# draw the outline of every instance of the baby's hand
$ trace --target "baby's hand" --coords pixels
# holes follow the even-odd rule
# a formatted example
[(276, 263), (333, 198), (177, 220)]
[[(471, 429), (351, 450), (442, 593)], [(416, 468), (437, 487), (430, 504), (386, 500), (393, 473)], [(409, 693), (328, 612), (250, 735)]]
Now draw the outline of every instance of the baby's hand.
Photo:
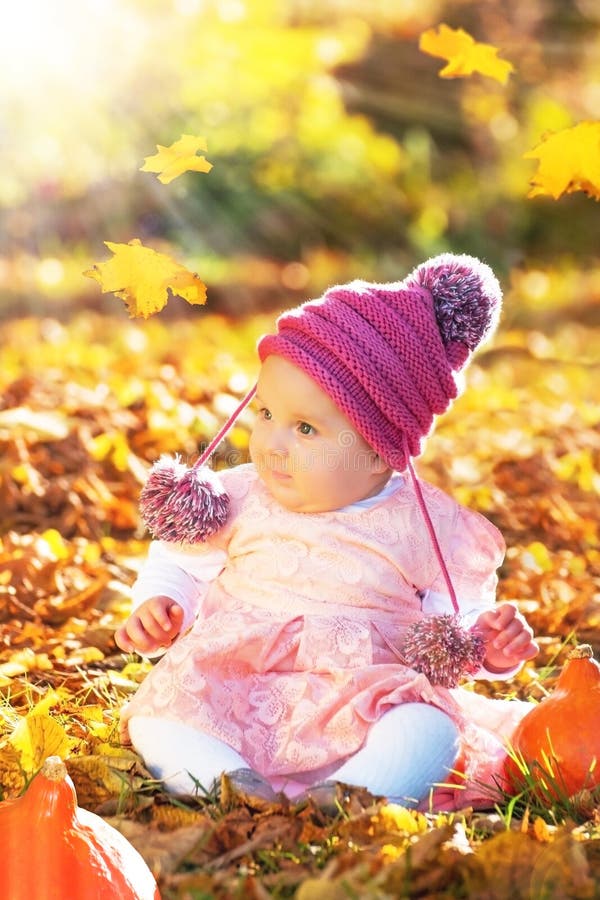
[(115, 641), (120, 648), (127, 652), (138, 652), (144, 654), (149, 654), (169, 645), (180, 632), (183, 620), (183, 609), (170, 598), (165, 596), (157, 596), (151, 598), (140, 605), (124, 624), (115, 633)]
[(499, 605), (494, 609), (480, 614), (472, 630), (483, 638), (486, 648), (486, 655), (483, 664), (488, 671), (500, 673), (512, 669), (520, 663), (536, 656), (539, 648), (533, 637), (533, 632), (529, 625), (513, 604), (507, 602)]

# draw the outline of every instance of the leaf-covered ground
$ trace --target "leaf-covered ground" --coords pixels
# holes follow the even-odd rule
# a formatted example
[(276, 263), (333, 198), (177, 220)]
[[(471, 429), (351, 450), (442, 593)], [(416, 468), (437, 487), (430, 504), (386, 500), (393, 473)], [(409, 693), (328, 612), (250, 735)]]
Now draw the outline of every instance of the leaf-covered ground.
[[(357, 897), (582, 898), (600, 896), (600, 802), (591, 794), (574, 798), (567, 809), (514, 806), (501, 796), (488, 812), (422, 815), (389, 805), (361, 791), (340, 791), (333, 807), (262, 803), (233, 788), (226, 778), (215, 794), (174, 800), (153, 783), (137, 757), (117, 740), (118, 709), (143, 677), (149, 664), (116, 651), (112, 633), (128, 612), (128, 592), (147, 545), (137, 514), (137, 498), (149, 463), (163, 452), (179, 452), (192, 459), (255, 376), (254, 341), (273, 319), (231, 323), (214, 315), (181, 321), (140, 323), (81, 314), (65, 324), (51, 318), (13, 320), (0, 325), (1, 354), (0, 389), (0, 785), (3, 797), (16, 796), (45, 757), (55, 752), (65, 757), (82, 805), (108, 818), (139, 848), (157, 875), (164, 898), (296, 897), (302, 900)], [(569, 645), (586, 640), (600, 656), (600, 555), (599, 544), (600, 442), (598, 397), (600, 329), (567, 321), (559, 312), (547, 330), (503, 329), (494, 345), (469, 369), (469, 389), (439, 426), (419, 464), (420, 472), (487, 516), (503, 530), (509, 550), (500, 575), (499, 598), (517, 600), (538, 634), (542, 652), (511, 684), (477, 685), (476, 690), (538, 700), (551, 690)], [(248, 412), (218, 453), (222, 466), (246, 459)]]

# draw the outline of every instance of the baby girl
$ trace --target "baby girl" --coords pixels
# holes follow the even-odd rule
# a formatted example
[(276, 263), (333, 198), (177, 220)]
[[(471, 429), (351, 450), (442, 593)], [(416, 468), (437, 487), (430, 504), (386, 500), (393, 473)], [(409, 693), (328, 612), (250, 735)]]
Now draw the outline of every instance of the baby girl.
[[(455, 627), (476, 651), (464, 671), (474, 678), (508, 679), (538, 651), (530, 628), (512, 603), (495, 605), (496, 571), (503, 559), (504, 543), (495, 526), (416, 476), (412, 464), (435, 420), (462, 391), (462, 375), (472, 353), (495, 330), (501, 305), (501, 290), (490, 268), (472, 257), (446, 254), (422, 264), (405, 281), (386, 284), (351, 282), (280, 316), (275, 332), (259, 340), (260, 370), (255, 394), (256, 416), (250, 440), (250, 463), (217, 473), (196, 468), (182, 475), (175, 464), (159, 461), (144, 493), (146, 519), (155, 537), (134, 589), (134, 611), (115, 636), (122, 650), (163, 655), (122, 713), (124, 730), (154, 776), (173, 792), (190, 793), (198, 783), (208, 789), (222, 772), (250, 769), (272, 789), (294, 798), (326, 780), (360, 786), (407, 804), (460, 805), (490, 802), (486, 792), (501, 772), (507, 740), (529, 704), (488, 698), (461, 684), (448, 675), (462, 651), (446, 647), (441, 670), (416, 663), (419, 635)], [(163, 496), (162, 481), (173, 480), (172, 496)], [(422, 657), (436, 656), (435, 647), (425, 647)]]

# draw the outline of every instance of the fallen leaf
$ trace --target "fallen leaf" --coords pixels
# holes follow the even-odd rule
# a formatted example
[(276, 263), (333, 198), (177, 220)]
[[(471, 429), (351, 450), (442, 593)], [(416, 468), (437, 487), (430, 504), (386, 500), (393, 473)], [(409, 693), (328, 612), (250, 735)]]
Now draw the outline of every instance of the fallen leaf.
[(438, 890), (445, 888), (450, 880), (450, 871), (462, 854), (453, 849), (443, 849), (450, 845), (454, 834), (452, 826), (447, 824), (422, 834), (411, 842), (403, 855), (399, 856), (383, 869), (378, 879), (386, 892), (385, 896), (405, 896), (408, 889), (413, 892), (410, 896), (432, 896)]
[(597, 883), (591, 876), (589, 863), (586, 857), (586, 847), (575, 839), (571, 832), (562, 835), (554, 842), (546, 845), (539, 855), (531, 873), (529, 897), (557, 897), (592, 898), (596, 896)]
[(177, 177), (187, 171), (192, 171), (208, 173), (212, 168), (212, 164), (207, 161), (205, 157), (196, 155), (198, 151), (207, 151), (206, 138), (193, 135), (183, 134), (179, 139), (169, 146), (157, 145), (158, 153), (152, 156), (146, 157), (140, 171), (157, 173), (158, 180), (164, 184), (168, 184)]
[(18, 724), (9, 738), (11, 744), (20, 754), (21, 765), (26, 772), (31, 773), (38, 771), (45, 759), (49, 756), (65, 756), (71, 747), (71, 742), (65, 730), (57, 720), (46, 714), (28, 714)]
[(475, 41), (472, 36), (461, 28), (454, 29), (442, 23), (437, 30), (433, 27), (422, 33), (419, 43), (419, 49), (427, 54), (448, 60), (447, 64), (439, 73), (440, 77), (446, 78), (467, 77), (477, 72), (505, 84), (514, 67), (510, 62), (498, 58), (498, 49), (492, 45)]
[(21, 759), (20, 754), (16, 748), (9, 742), (5, 742), (0, 748), (0, 799), (8, 799), (19, 795), (23, 790), (26, 784), (25, 774), (21, 765)]
[(513, 831), (505, 831), (494, 836), (480, 846), (477, 853), (464, 858), (464, 873), (467, 891), (467, 896), (475, 896), (488, 897), (492, 900), (512, 900), (517, 897), (522, 897), (521, 887), (530, 884), (533, 869), (542, 851), (542, 845), (524, 833)]
[(556, 828), (550, 825), (539, 816), (537, 816), (534, 821), (533, 826), (533, 831), (534, 835), (539, 842), (544, 843), (551, 842), (554, 838)]
[(373, 822), (388, 831), (401, 832), (407, 835), (419, 834), (425, 832), (428, 826), (426, 817), (421, 813), (407, 808), (401, 805), (393, 803), (388, 803), (379, 809), (377, 815), (373, 817)]
[(168, 832), (164, 832), (130, 820), (122, 816), (106, 817), (108, 824), (120, 831), (123, 835), (141, 854), (152, 871), (164, 875), (174, 872), (185, 857), (203, 838), (204, 834), (213, 826), (207, 816), (201, 825), (185, 826)]
[(163, 832), (170, 832), (195, 825), (210, 823), (211, 829), (214, 827), (212, 822), (206, 814), (197, 809), (188, 808), (183, 805), (173, 805), (169, 803), (157, 804), (152, 805), (151, 814), (151, 820), (153, 825)]
[(58, 530), (54, 528), (49, 528), (40, 535), (40, 539), (45, 541), (53, 559), (60, 560), (64, 560), (69, 558), (70, 554), (69, 548)]
[(4, 677), (10, 679), (34, 670), (45, 671), (52, 671), (54, 665), (46, 653), (36, 653), (30, 648), (24, 648), (23, 650), (13, 653), (8, 661), (4, 663), (0, 663), (0, 677)]
[(143, 769), (137, 756), (131, 751), (121, 748), (117, 754), (99, 754), (84, 756), (73, 756), (66, 761), (68, 771), (75, 785), (80, 805), (95, 811), (101, 805), (110, 800), (122, 799), (125, 791), (133, 792), (139, 789), (149, 776)]
[(93, 268), (82, 273), (99, 282), (103, 293), (112, 292), (125, 302), (131, 317), (139, 316), (146, 318), (163, 309), (167, 302), (169, 290), (193, 305), (203, 305), (206, 300), (206, 287), (197, 275), (179, 264), (169, 256), (142, 245), (138, 239), (134, 239), (127, 244), (104, 242), (114, 256), (107, 262), (95, 264)]
[(81, 590), (73, 590), (67, 594), (51, 597), (46, 597), (36, 602), (33, 607), (34, 612), (47, 622), (57, 624), (63, 621), (71, 615), (81, 615), (87, 608), (96, 604), (98, 597), (110, 579), (110, 574), (106, 572), (100, 572), (97, 577), (91, 580)]
[(36, 411), (23, 406), (0, 411), (0, 433), (4, 428), (10, 436), (17, 431), (32, 435), (36, 438), (50, 441), (64, 439), (69, 433), (69, 424), (64, 414), (45, 411)]
[(545, 135), (540, 144), (524, 154), (524, 158), (539, 160), (538, 170), (531, 179), (532, 187), (528, 194), (530, 198), (540, 195), (550, 195), (556, 200), (564, 193), (582, 191), (596, 200), (600, 200), (600, 122), (585, 121), (562, 131)]
[(322, 877), (305, 879), (300, 886), (296, 894), (297, 900), (348, 900), (349, 894), (344, 884), (339, 881), (334, 881), (323, 875)]

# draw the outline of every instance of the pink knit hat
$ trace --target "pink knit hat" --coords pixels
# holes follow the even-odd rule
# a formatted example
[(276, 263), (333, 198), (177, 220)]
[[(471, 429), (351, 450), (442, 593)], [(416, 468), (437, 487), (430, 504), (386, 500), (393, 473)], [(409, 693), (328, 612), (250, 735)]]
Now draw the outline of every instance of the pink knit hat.
[[(279, 354), (306, 372), (320, 385), (363, 437), (390, 467), (403, 471), (412, 457), (420, 454), (424, 437), (430, 432), (435, 416), (446, 411), (462, 389), (462, 373), (473, 351), (493, 332), (498, 322), (502, 294), (491, 268), (472, 256), (447, 254), (433, 258), (416, 268), (404, 281), (382, 284), (357, 281), (329, 289), (322, 298), (308, 302), (279, 316), (276, 333), (262, 337), (257, 345), (261, 361), (271, 354)], [(229, 502), (216, 474), (204, 465), (256, 391), (254, 386), (191, 469), (176, 459), (163, 457), (155, 464), (141, 495), (141, 513), (153, 537), (171, 541), (200, 542), (222, 527), (227, 518)]]
[(421, 453), (423, 438), (430, 432), (435, 416), (446, 411), (463, 387), (461, 373), (471, 354), (496, 327), (501, 305), (501, 289), (490, 267), (472, 257), (443, 254), (421, 265), (402, 282), (379, 284), (357, 281), (330, 289), (320, 298), (283, 314), (277, 321), (277, 333), (262, 337), (257, 347), (261, 361), (271, 354), (280, 355), (306, 372), (329, 396), (367, 442), (391, 468), (405, 470), (407, 462), (406, 446), (411, 457)]

